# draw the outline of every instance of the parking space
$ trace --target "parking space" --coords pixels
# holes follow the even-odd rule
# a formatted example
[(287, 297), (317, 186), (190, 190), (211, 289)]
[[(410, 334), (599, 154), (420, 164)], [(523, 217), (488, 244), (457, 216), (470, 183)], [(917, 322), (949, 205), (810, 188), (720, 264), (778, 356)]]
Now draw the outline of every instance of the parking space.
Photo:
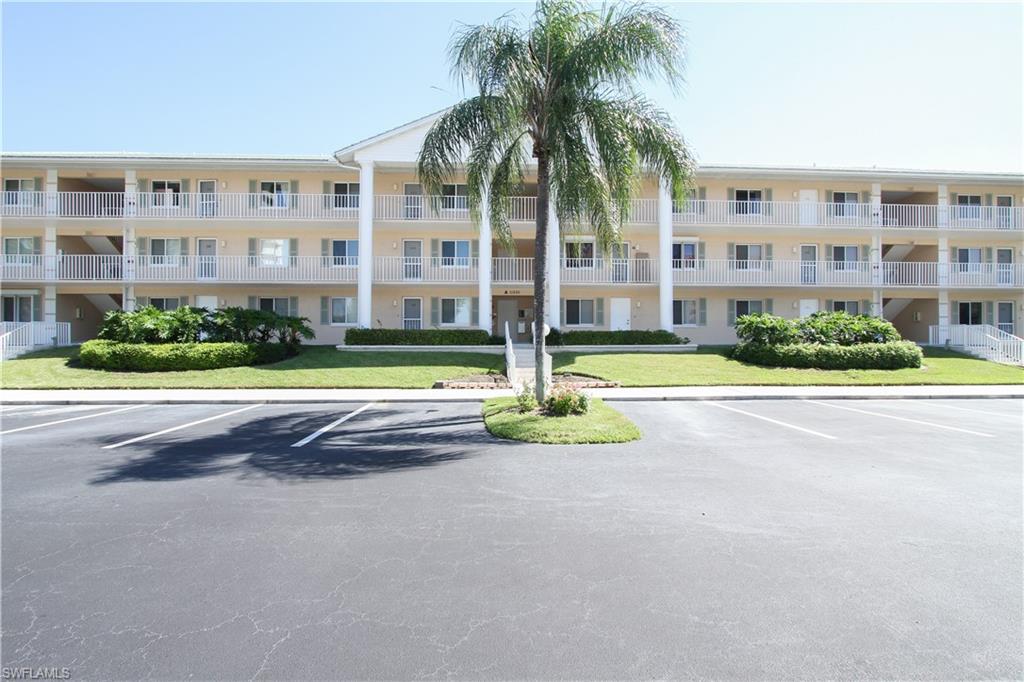
[(3, 447), (3, 665), (38, 666), (73, 664), (74, 678), (411, 678), (698, 677), (1017, 678), (1021, 677), (1022, 400), (730, 400), (703, 402), (615, 402), (644, 431), (643, 441), (621, 445), (574, 447), (507, 443), (488, 436), (475, 403), (390, 403), (0, 406)]

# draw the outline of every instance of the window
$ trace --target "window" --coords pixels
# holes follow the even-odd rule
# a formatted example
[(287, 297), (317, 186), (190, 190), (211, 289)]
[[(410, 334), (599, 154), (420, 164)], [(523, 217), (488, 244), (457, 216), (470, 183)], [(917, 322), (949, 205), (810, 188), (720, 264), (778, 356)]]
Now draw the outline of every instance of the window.
[(958, 324), (965, 325), (978, 325), (982, 324), (982, 303), (977, 301), (962, 301), (958, 303)]
[(357, 323), (357, 300), (352, 297), (337, 297), (330, 299), (330, 306), (331, 316), (330, 320), (332, 325), (349, 325)]
[(422, 329), (422, 299), (417, 297), (408, 297), (403, 299), (403, 329)]
[(27, 195), (22, 194), (22, 192), (33, 191), (35, 188), (33, 179), (4, 179), (4, 205), (16, 205), (30, 202)]
[(761, 262), (763, 258), (762, 244), (737, 244), (735, 252), (736, 261), (736, 269), (761, 269)]
[(440, 244), (441, 250), (441, 266), (446, 267), (468, 267), (470, 255), (470, 240), (442, 240)]
[(673, 300), (673, 325), (678, 326), (697, 326), (697, 301), (692, 299)]
[(262, 181), (259, 183), (260, 191), (260, 206), (267, 208), (286, 208), (288, 205), (288, 197), (290, 189), (290, 183), (286, 181)]
[(444, 184), (442, 187), (442, 208), (449, 210), (468, 210), (468, 187), (464, 184)]
[(332, 266), (354, 266), (358, 264), (358, 240), (353, 239), (349, 240), (332, 240), (331, 246)]
[(287, 266), (289, 255), (289, 239), (259, 239), (259, 264), (265, 266)]
[(961, 194), (957, 196), (957, 217), (964, 219), (976, 219), (980, 217), (981, 209), (981, 195), (975, 195)]
[(758, 214), (761, 212), (762, 190), (755, 190), (739, 189), (735, 191), (735, 213), (740, 214)]
[(333, 208), (358, 208), (360, 187), (359, 183), (343, 182), (334, 182), (333, 187), (334, 201)]
[(570, 268), (590, 268), (594, 267), (595, 247), (594, 241), (569, 241), (564, 244), (565, 258), (565, 267)]
[(286, 297), (262, 297), (258, 299), (258, 310), (277, 313), (278, 315), (285, 316), (289, 316), (289, 299)]
[(2, 297), (2, 321), (7, 322), (29, 322), (33, 321), (33, 297), (29, 295), (6, 295)]
[(179, 265), (181, 241), (179, 238), (150, 238), (150, 264), (155, 265), (166, 265), (175, 266)]
[(30, 265), (33, 261), (34, 251), (34, 239), (31, 237), (17, 237), (13, 238), (4, 238), (3, 242), (4, 262), (7, 265)]
[(171, 311), (177, 309), (180, 303), (180, 299), (177, 297), (151, 297), (149, 300), (149, 305), (161, 311)]
[(835, 216), (855, 216), (857, 213), (858, 196), (857, 192), (838, 191), (834, 191), (832, 197), (832, 214)]
[(594, 299), (565, 299), (565, 325), (594, 325)]
[(966, 273), (969, 272), (976, 273), (980, 272), (981, 268), (982, 250), (979, 248), (956, 248), (957, 260), (957, 271)]
[(179, 206), (180, 196), (182, 186), (180, 181), (176, 180), (154, 180), (151, 185), (155, 206), (174, 207)]
[(860, 301), (852, 300), (847, 301), (835, 300), (832, 303), (832, 312), (846, 312), (852, 315), (860, 315)]
[(692, 269), (696, 267), (698, 248), (697, 242), (677, 242), (672, 245), (672, 267), (675, 269)]
[(834, 263), (834, 270), (839, 271), (854, 271), (858, 269), (859, 247), (855, 245), (836, 245), (832, 247), (832, 259)]
[(441, 298), (441, 313), (440, 322), (442, 325), (463, 326), (470, 326), (470, 311), (471, 302), (469, 297), (458, 297), (456, 298)]
[(763, 311), (763, 300), (735, 300), (735, 317), (738, 318), (744, 315), (764, 312)]

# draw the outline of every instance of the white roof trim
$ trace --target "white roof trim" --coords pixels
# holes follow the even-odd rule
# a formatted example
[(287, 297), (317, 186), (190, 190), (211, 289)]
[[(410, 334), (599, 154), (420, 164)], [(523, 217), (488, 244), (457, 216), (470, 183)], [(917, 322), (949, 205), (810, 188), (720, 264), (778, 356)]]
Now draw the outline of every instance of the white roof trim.
[(246, 168), (291, 168), (307, 170), (338, 170), (338, 163), (330, 156), (239, 155), (195, 154), (175, 154), (132, 152), (2, 152), (0, 159), (5, 166), (18, 167), (55, 165), (67, 167), (132, 167), (139, 168), (162, 167), (223, 167)]
[(336, 151), (333, 156), (339, 163), (349, 163), (354, 161), (356, 152), (388, 139), (399, 135), (423, 124), (435, 120), (452, 107), (447, 107), (443, 109), (362, 140)]

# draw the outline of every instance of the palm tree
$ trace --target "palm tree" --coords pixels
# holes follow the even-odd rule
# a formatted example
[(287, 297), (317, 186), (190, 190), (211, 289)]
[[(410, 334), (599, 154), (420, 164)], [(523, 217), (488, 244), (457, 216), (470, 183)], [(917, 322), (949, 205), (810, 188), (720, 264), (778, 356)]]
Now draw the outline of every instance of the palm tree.
[(477, 221), (484, 192), (489, 196), (489, 220), (493, 233), (505, 246), (514, 247), (509, 221), (510, 197), (520, 193), (527, 167), (527, 153), (535, 160), (537, 181), (534, 286), (536, 374), (535, 389), (538, 402), (546, 398), (543, 364), (545, 350), (544, 325), (547, 290), (546, 248), (550, 201), (561, 226), (577, 230), (587, 224), (603, 248), (620, 240), (620, 232), (643, 175), (649, 172), (667, 184), (674, 199), (682, 200), (692, 177), (693, 159), (667, 114), (653, 105), (637, 90), (641, 80), (660, 78), (675, 86), (681, 82), (682, 34), (675, 20), (660, 8), (634, 4), (595, 9), (575, 0), (539, 0), (529, 25), (519, 26), (507, 15), (490, 24), (463, 27), (455, 33), (448, 52), (453, 76), (465, 91), (468, 83), (478, 91), (444, 112), (427, 132), (418, 159), (418, 173), (425, 192), (435, 198), (464, 165), (470, 210)]

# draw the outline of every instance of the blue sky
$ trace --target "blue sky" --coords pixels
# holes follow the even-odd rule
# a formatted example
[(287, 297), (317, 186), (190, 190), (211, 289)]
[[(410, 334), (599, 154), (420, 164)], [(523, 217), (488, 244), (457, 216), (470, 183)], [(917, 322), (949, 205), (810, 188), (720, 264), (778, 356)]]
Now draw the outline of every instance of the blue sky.
[[(464, 3), (222, 4), (23, 4), (3, 2), (2, 148), (6, 150), (115, 151), (323, 154), (448, 105), (459, 97), (449, 78), (444, 52), (454, 26), (491, 20), (506, 11), (529, 13), (532, 4)], [(663, 87), (652, 87), (649, 94), (670, 112), (701, 160), (706, 163), (802, 164), (1024, 171), (1024, 105), (1022, 101), (1024, 26), (1021, 4), (673, 4), (667, 6), (685, 25), (688, 35), (687, 86), (676, 96)]]

